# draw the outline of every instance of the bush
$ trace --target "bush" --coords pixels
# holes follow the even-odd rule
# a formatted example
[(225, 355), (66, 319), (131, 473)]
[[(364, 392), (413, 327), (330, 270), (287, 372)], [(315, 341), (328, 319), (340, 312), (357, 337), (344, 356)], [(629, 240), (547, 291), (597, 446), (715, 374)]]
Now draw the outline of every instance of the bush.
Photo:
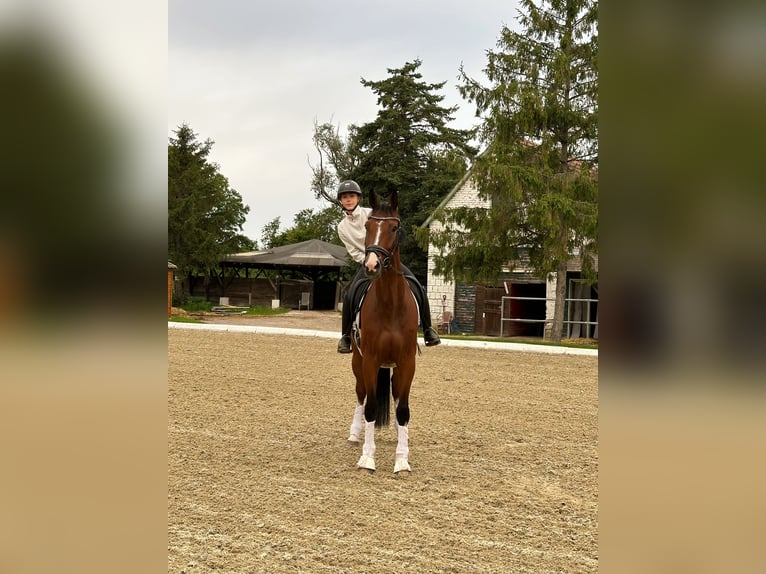
[(190, 312), (207, 312), (211, 310), (214, 304), (203, 297), (198, 297), (189, 296), (186, 300), (182, 307), (185, 311)]
[(171, 303), (173, 307), (182, 308), (183, 306), (184, 301), (184, 297), (183, 296), (179, 294), (174, 290), (172, 296)]

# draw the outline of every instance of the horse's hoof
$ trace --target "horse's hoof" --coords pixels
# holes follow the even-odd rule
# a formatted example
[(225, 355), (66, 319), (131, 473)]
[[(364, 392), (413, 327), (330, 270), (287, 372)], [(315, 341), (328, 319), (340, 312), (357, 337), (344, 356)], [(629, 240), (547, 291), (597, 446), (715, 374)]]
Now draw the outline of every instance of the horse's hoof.
[(349, 443), (358, 444), (360, 443), (360, 439), (357, 435), (351, 434), (348, 438), (347, 440)]
[(375, 471), (375, 463), (373, 458), (367, 455), (362, 455), (358, 461), (357, 466), (361, 469), (365, 469), (371, 471)]
[(403, 458), (398, 458), (395, 462), (394, 473), (398, 475), (403, 473), (407, 473), (411, 472), (411, 468), (409, 464), (407, 459)]

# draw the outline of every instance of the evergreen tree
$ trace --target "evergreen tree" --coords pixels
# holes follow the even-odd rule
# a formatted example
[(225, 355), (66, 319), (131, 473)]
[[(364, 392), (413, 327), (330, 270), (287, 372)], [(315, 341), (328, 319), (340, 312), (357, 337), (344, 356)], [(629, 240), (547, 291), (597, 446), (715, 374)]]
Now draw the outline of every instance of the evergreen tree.
[(187, 124), (183, 124), (174, 131), (175, 137), (169, 139), (168, 154), (168, 256), (178, 267), (179, 276), (187, 278), (183, 289), (189, 289), (193, 275), (202, 275), (207, 279), (211, 270), (215, 268), (225, 254), (252, 249), (253, 242), (240, 233), (249, 209), (243, 202), (239, 193), (229, 187), (229, 182), (219, 171), (219, 165), (210, 162), (208, 158), (214, 142), (209, 139), (203, 142), (197, 141), (197, 136)]
[[(388, 69), (389, 78), (379, 81), (362, 80), (362, 85), (371, 88), (378, 98), (379, 111), (375, 120), (360, 127), (355, 135), (353, 148), (359, 150), (360, 160), (353, 177), (363, 189), (380, 193), (397, 190), (403, 230), (412, 232), (427, 219), (438, 204), (465, 172), (466, 162), (459, 158), (472, 156), (476, 152), (468, 143), (473, 136), (473, 131), (452, 129), (447, 125), (458, 107), (442, 107), (444, 96), (438, 93), (447, 82), (430, 84), (423, 81), (419, 69), (422, 61), (416, 60), (396, 69)], [(413, 236), (406, 235), (400, 246), (402, 260), (424, 284), (427, 276), (427, 252), (418, 245)], [(443, 167), (456, 177), (445, 182), (440, 173), (429, 171), (435, 167)]]
[[(422, 61), (416, 60), (396, 69), (387, 69), (389, 77), (380, 81), (360, 80), (376, 94), (379, 110), (375, 120), (359, 127), (350, 125), (348, 139), (344, 141), (331, 123), (315, 127), (314, 141), (320, 156), (320, 167), (314, 167), (313, 187), (316, 194), (334, 202), (337, 183), (344, 179), (353, 179), (359, 183), (367, 200), (370, 193), (387, 193), (394, 189), (398, 190), (402, 229), (412, 231), (422, 224), (442, 199), (465, 173), (467, 161), (476, 151), (469, 143), (474, 134), (472, 130), (459, 130), (447, 127), (458, 107), (442, 107), (444, 96), (438, 93), (447, 82), (431, 84), (424, 82), (419, 70)], [(410, 235), (406, 235), (400, 246), (402, 260), (424, 284), (427, 274), (427, 254)]]
[[(378, 82), (362, 79), (362, 84), (372, 89), (378, 96), (379, 111), (375, 121), (360, 126), (350, 125), (345, 140), (333, 123), (314, 124), (314, 143), (319, 159), (319, 165), (312, 165), (312, 188), (316, 197), (336, 203), (335, 195), (338, 184), (345, 179), (354, 179), (361, 185), (364, 195), (363, 204), (367, 205), (367, 199), (372, 190), (383, 195), (397, 189), (404, 230), (413, 229), (424, 221), (465, 173), (467, 160), (477, 152), (469, 143), (474, 134), (473, 130), (458, 130), (447, 127), (458, 107), (443, 108), (440, 104), (445, 97), (436, 93), (446, 82), (431, 85), (421, 81), (422, 75), (417, 71), (422, 61), (415, 60), (398, 69), (388, 69), (389, 78)], [(425, 254), (416, 243), (405, 240), (420, 261), (416, 264), (408, 263), (413, 272), (425, 278)]]
[(435, 215), (445, 226), (442, 231), (431, 233), (427, 240), (442, 251), (435, 259), (436, 273), (468, 280), (498, 278), (504, 265), (526, 259), (541, 277), (557, 274), (556, 307), (550, 339), (558, 342), (562, 336), (567, 262), (576, 252), (581, 255), (585, 277), (594, 277), (592, 256), (597, 252), (597, 167), (598, 163), (597, 98), (597, 1), (589, 0), (520, 0), (519, 22), (522, 32), (503, 27), (495, 51), (489, 51), (485, 72), (490, 84), (486, 87), (467, 76), (461, 67), (461, 95), (475, 104), (482, 121), (478, 135), (486, 150), (477, 157), (472, 170), (481, 198), (491, 201), (492, 209), (458, 208)]

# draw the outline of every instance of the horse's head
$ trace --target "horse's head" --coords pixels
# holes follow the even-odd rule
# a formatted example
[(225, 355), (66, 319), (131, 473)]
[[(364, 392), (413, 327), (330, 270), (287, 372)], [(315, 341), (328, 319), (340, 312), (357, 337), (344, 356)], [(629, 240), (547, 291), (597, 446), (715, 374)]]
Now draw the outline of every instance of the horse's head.
[(373, 209), (366, 224), (365, 253), (364, 267), (366, 275), (369, 279), (373, 280), (380, 276), (387, 268), (399, 268), (398, 250), (401, 233), (400, 228), (400, 220), (398, 214), (398, 197), (395, 190), (385, 198), (380, 198), (373, 192), (369, 198)]

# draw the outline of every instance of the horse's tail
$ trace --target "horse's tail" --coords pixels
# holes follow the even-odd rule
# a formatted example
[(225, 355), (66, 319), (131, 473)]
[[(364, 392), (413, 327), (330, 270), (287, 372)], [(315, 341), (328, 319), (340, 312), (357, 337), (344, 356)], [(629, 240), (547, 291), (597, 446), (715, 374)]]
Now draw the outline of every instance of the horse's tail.
[(377, 381), (376, 397), (377, 403), (377, 410), (375, 424), (376, 428), (388, 426), (390, 418), (391, 378), (391, 372), (390, 368), (379, 368), (378, 372)]

